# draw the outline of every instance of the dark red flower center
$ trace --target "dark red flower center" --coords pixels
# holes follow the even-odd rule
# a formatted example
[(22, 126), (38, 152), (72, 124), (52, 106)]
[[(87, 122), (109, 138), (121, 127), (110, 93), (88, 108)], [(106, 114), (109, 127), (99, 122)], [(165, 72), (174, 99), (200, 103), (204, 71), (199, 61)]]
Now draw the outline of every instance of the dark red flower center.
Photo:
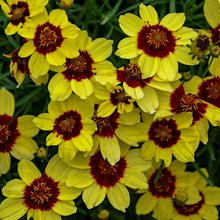
[(203, 50), (203, 52), (207, 50), (210, 44), (210, 41), (207, 35), (205, 35), (199, 34), (197, 38), (196, 39), (196, 47), (198, 47), (202, 52)]
[(199, 89), (198, 96), (202, 99), (220, 108), (220, 77), (213, 77), (213, 78), (205, 80), (202, 83), (199, 87)]
[(4, 152), (9, 152), (12, 150), (14, 143), (15, 145), (16, 140), (19, 136), (20, 134), (17, 128), (18, 123), (17, 120), (18, 119), (13, 119), (12, 117), (5, 114), (4, 115), (0, 115), (0, 152), (6, 153)]
[(198, 214), (198, 212), (201, 208), (204, 203), (204, 197), (202, 193), (200, 191), (200, 196), (202, 197), (200, 201), (196, 203), (191, 205), (187, 205), (183, 202), (179, 201), (175, 199), (173, 202), (175, 208), (178, 213), (182, 215), (188, 216), (196, 214)]
[(83, 126), (81, 120), (81, 116), (78, 112), (71, 110), (67, 112), (65, 112), (57, 118), (55, 119), (54, 124), (54, 131), (52, 132), (56, 132), (59, 135), (65, 140), (69, 140), (79, 135), (81, 130)]
[(151, 176), (148, 181), (149, 186), (149, 190), (152, 194), (153, 195), (157, 197), (164, 197), (162, 198), (172, 197), (175, 190), (176, 177), (172, 175), (172, 173), (166, 168), (164, 168), (161, 173), (159, 178), (158, 181), (155, 182), (155, 178), (157, 174), (158, 170), (155, 171)]
[(173, 113), (178, 114), (182, 112), (192, 112), (193, 114), (193, 124), (201, 118), (202, 118), (206, 111), (207, 105), (207, 104), (202, 102), (196, 95), (190, 93), (186, 94), (183, 86), (181, 85), (173, 91), (170, 98), (170, 104), (171, 110)]
[(27, 207), (31, 209), (38, 209), (42, 211), (49, 211), (58, 200), (59, 190), (58, 186), (58, 182), (54, 181), (51, 177), (47, 176), (47, 174), (44, 174), (43, 176), (39, 178), (34, 180), (31, 184), (25, 187), (24, 196), (24, 202)]
[(20, 23), (25, 23), (25, 17), (28, 17), (30, 14), (29, 10), (29, 6), (28, 6), (27, 2), (19, 1), (15, 4), (12, 4), (11, 6), (11, 10), (9, 14), (12, 15), (11, 19), (11, 23), (14, 25), (18, 25)]
[(95, 112), (93, 118), (92, 118), (96, 123), (98, 130), (94, 133), (102, 137), (113, 137), (116, 129), (117, 129), (118, 125), (118, 123), (117, 121), (119, 117), (119, 113), (116, 111), (113, 112), (110, 116), (106, 117), (99, 117), (96, 115), (96, 111), (98, 107), (98, 105), (95, 105)]
[(52, 24), (48, 22), (42, 25), (38, 25), (38, 26), (35, 33), (34, 40), (34, 44), (36, 48), (36, 51), (40, 53), (45, 55), (48, 53), (54, 52), (57, 48), (58, 47), (60, 47), (64, 39), (62, 35), (62, 33), (60, 27), (57, 27)]
[(131, 98), (131, 97), (126, 95), (123, 89), (123, 88), (118, 87), (117, 90), (116, 88), (114, 93), (111, 93), (110, 98), (110, 100), (113, 105), (118, 105), (116, 104), (122, 103), (129, 104), (131, 101), (130, 102)]
[(127, 164), (124, 158), (121, 158), (113, 167), (105, 158), (104, 160), (100, 151), (96, 152), (90, 159), (89, 166), (90, 164), (90, 172), (94, 179), (95, 179), (96, 183), (102, 187), (112, 187), (117, 183), (118, 183), (121, 178), (123, 177)]
[(144, 26), (138, 35), (138, 43), (137, 47), (142, 50), (144, 51), (144, 53), (150, 56), (163, 58), (164, 57), (168, 56), (170, 52), (173, 53), (175, 49), (176, 44), (176, 40), (171, 31), (167, 29), (167, 28), (160, 25), (154, 25), (152, 26)]
[(136, 64), (131, 64), (131, 63), (127, 65), (128, 66), (123, 69), (125, 70), (117, 70), (117, 77), (118, 81), (122, 82), (122, 83), (124, 82), (129, 86), (133, 88), (140, 87), (145, 87), (147, 83), (149, 83), (152, 78), (144, 79), (142, 79), (142, 73), (140, 69)]
[(67, 59), (66, 63), (65, 65), (67, 69), (62, 73), (68, 81), (74, 79), (78, 81), (80, 81), (87, 78), (88, 79), (90, 79), (94, 74), (92, 70), (92, 63), (94, 63), (93, 59), (91, 57), (88, 53), (87, 51), (79, 51), (80, 55), (78, 57), (71, 59)]
[(158, 119), (152, 123), (149, 131), (148, 134), (150, 140), (154, 141), (155, 144), (162, 148), (167, 148), (171, 147), (176, 144), (179, 139), (180, 135), (180, 131), (177, 129), (177, 125), (174, 119), (166, 119), (164, 118), (161, 120)]
[(220, 24), (214, 29), (212, 29), (211, 33), (212, 35), (211, 36), (212, 42), (213, 44), (218, 43), (216, 44), (220, 46)]

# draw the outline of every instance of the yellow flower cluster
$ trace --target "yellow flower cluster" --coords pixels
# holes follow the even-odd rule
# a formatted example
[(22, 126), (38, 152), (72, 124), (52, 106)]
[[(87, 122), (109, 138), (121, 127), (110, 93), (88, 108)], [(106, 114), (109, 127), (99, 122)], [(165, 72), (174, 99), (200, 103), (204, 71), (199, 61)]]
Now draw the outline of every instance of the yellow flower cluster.
[[(10, 21), (5, 29), (5, 35), (17, 34), (23, 39), (21, 47), (4, 56), (11, 58), (10, 69), (11, 76), (15, 78), (18, 89), (24, 82), (25, 77), (30, 77), (35, 85), (47, 84), (50, 100), (47, 106), (47, 112), (41, 112), (38, 116), (26, 115), (17, 117), (14, 113), (15, 107), (15, 97), (3, 87), (0, 92), (0, 176), (10, 172), (11, 155), (18, 160), (18, 173), (20, 177), (7, 182), (1, 192), (6, 198), (0, 203), (0, 220), (16, 220), (27, 214), (27, 219), (42, 220), (60, 220), (62, 216), (68, 216), (78, 212), (74, 200), (80, 196), (87, 208), (91, 209), (101, 204), (107, 198), (112, 207), (123, 212), (129, 207), (131, 198), (130, 193), (132, 189), (138, 198), (135, 208), (137, 216), (151, 213), (157, 220), (218, 220), (218, 212), (216, 206), (220, 204), (220, 188), (212, 185), (205, 169), (187, 170), (188, 162), (195, 162), (196, 154), (200, 144), (206, 145), (209, 141), (208, 132), (210, 126), (220, 126), (220, 33), (220, 2), (216, 0), (205, 0), (204, 11), (207, 21), (213, 30), (197, 30), (184, 26), (186, 16), (182, 13), (170, 13), (160, 19), (154, 6), (139, 4), (139, 16), (131, 13), (127, 13), (119, 17), (119, 26), (127, 36), (118, 43), (116, 53), (117, 59), (127, 59), (127, 65), (117, 67), (108, 60), (113, 51), (113, 40), (102, 38), (92, 39), (86, 30), (82, 30), (70, 21), (65, 10), (73, 6), (73, 1), (60, 1), (59, 5), (62, 9), (47, 10), (48, 0), (0, 0), (1, 8)], [(195, 66), (204, 60), (208, 58), (210, 76), (180, 74), (180, 65)], [(46, 134), (45, 142), (47, 147), (57, 146), (56, 154), (50, 155), (44, 147), (38, 145), (32, 138), (39, 133), (39, 129)], [(35, 165), (34, 155), (40, 158), (42, 163), (49, 160), (43, 173)], [(111, 213), (104, 209), (98, 215), (98, 219), (108, 219)]]

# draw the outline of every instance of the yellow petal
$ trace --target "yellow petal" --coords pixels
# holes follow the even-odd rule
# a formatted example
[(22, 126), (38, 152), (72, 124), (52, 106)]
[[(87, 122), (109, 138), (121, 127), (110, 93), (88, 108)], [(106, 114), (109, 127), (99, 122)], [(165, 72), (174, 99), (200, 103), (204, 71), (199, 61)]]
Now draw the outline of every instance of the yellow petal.
[(133, 99), (138, 100), (142, 98), (143, 98), (144, 94), (142, 88), (140, 87), (135, 87), (135, 88), (128, 86), (124, 81), (123, 85), (124, 89), (128, 95), (132, 97)]
[(209, 124), (208, 120), (205, 118), (203, 118), (197, 121), (196, 122), (194, 125), (198, 131), (200, 136), (200, 139), (203, 144), (207, 144), (208, 140), (208, 136)]
[(165, 164), (166, 167), (170, 166), (170, 165), (172, 161), (172, 152), (171, 148), (163, 148), (157, 147), (155, 153), (155, 158), (156, 162), (160, 162), (158, 161), (163, 160)]
[(80, 97), (81, 99), (85, 99), (93, 93), (93, 86), (89, 79), (85, 78), (87, 79), (83, 79), (80, 81), (72, 80), (71, 83), (71, 87), (74, 93)]
[(139, 17), (135, 15), (130, 13), (126, 13), (125, 15), (121, 15), (119, 18), (119, 25), (123, 31), (123, 32), (129, 36), (137, 36), (138, 33), (142, 28), (145, 24), (144, 23)]
[(75, 25), (69, 22), (65, 24), (60, 26), (61, 27), (62, 35), (64, 38), (71, 39), (76, 39), (77, 36), (78, 38), (80, 31), (80, 29)]
[[(209, 206), (205, 204), (204, 204), (200, 210), (199, 211), (199, 215), (203, 217), (203, 219), (211, 220), (211, 219), (215, 220), (219, 219), (218, 209), (217, 208), (213, 206)], [(200, 220), (202, 218), (198, 219)], [(196, 218), (195, 220), (197, 220)]]
[(128, 191), (126, 187), (119, 183), (118, 183), (113, 187), (109, 188), (107, 192), (107, 196), (109, 201), (114, 208), (123, 212), (126, 212), (126, 207), (127, 209), (130, 203), (130, 196)]
[(153, 160), (151, 159), (155, 156), (155, 152), (158, 147), (159, 146), (156, 146), (154, 142), (150, 140), (151, 141), (147, 141), (142, 145), (141, 152), (143, 157), (147, 160)]
[(183, 128), (185, 129), (181, 129), (181, 138), (187, 141), (188, 142), (193, 142), (197, 140), (199, 135), (198, 136), (198, 131), (196, 129), (190, 128)]
[[(30, 39), (34, 39), (36, 31), (36, 27), (33, 22), (26, 22), (26, 25), (18, 31), (18, 34), (24, 38)], [(33, 41), (32, 42), (33, 44)]]
[(173, 116), (173, 118), (176, 122), (178, 127), (178, 129), (189, 128), (192, 124), (192, 119), (193, 121), (192, 114), (191, 112), (184, 112), (182, 113), (181, 113), (177, 115)]
[(210, 65), (209, 70), (212, 74), (216, 76), (220, 76), (219, 66), (220, 64), (220, 57), (216, 57), (218, 58), (213, 58), (212, 63)]
[(218, 187), (212, 186), (214, 187), (209, 186), (207, 187), (202, 191), (204, 194), (205, 200), (207, 205), (214, 206), (220, 205), (220, 188)]
[(82, 31), (81, 30), (77, 39), (77, 41), (79, 49), (83, 51), (83, 50), (87, 50), (88, 46), (91, 44), (92, 40), (92, 38), (88, 36), (88, 34), (86, 30)]
[(51, 114), (45, 113), (40, 114), (37, 118), (36, 116), (33, 120), (34, 124), (42, 130), (44, 130), (48, 131), (53, 130), (54, 122), (55, 119), (54, 118)]
[(122, 112), (124, 113), (120, 114), (120, 118), (117, 120), (119, 124), (130, 125), (136, 124), (136, 123), (140, 122), (140, 109), (136, 108), (131, 112)]
[(59, 153), (59, 157), (63, 159), (62, 160), (66, 162), (66, 163), (73, 159), (75, 157), (77, 150), (71, 139), (67, 141), (62, 141), (59, 146), (58, 153)]
[(39, 14), (35, 16), (34, 15), (31, 19), (31, 23), (32, 21), (36, 26), (41, 25), (47, 22), (48, 20), (48, 14), (46, 8), (43, 9), (45, 10), (41, 11), (43, 12)]
[(174, 32), (173, 33), (173, 34), (176, 39), (176, 45), (182, 45), (186, 46), (187, 44), (191, 44), (191, 40), (195, 39), (198, 35), (198, 33), (191, 28), (185, 27), (183, 27), (178, 30)]
[(65, 11), (60, 9), (55, 9), (51, 11), (49, 15), (49, 22), (54, 25), (58, 27), (59, 26), (68, 22), (68, 18)]
[(51, 133), (47, 136), (46, 141), (46, 145), (48, 146), (55, 145), (59, 145), (62, 141), (62, 137), (60, 136), (56, 133)]
[(142, 3), (141, 3), (139, 7), (139, 13), (142, 19), (145, 21), (146, 25), (155, 25), (159, 23), (157, 11), (150, 5), (146, 6)]
[(31, 55), (35, 50), (36, 49), (32, 40), (29, 41), (22, 46), (19, 51), (18, 55), (21, 57), (27, 57)]
[(99, 105), (99, 106), (97, 110), (97, 116), (100, 117), (107, 117), (111, 115), (115, 110), (117, 107), (118, 106), (113, 106), (110, 100), (108, 100), (103, 102)]
[(73, 142), (76, 147), (79, 151), (91, 151), (92, 149), (93, 144), (93, 140), (91, 136), (85, 133), (81, 132), (81, 134), (75, 138), (74, 137)]
[(75, 58), (75, 57), (79, 56), (79, 52), (76, 46), (75, 44), (74, 46), (74, 40), (70, 39), (64, 39), (60, 48), (60, 52), (61, 50), (62, 52), (63, 53), (65, 57), (70, 58)]
[(26, 185), (22, 180), (18, 179), (14, 179), (8, 182), (7, 183), (2, 189), (2, 194), (7, 197), (14, 198), (23, 198), (24, 196), (24, 192)]
[(169, 13), (171, 14), (167, 14), (160, 22), (160, 25), (162, 25), (167, 28), (171, 31), (175, 31), (181, 28), (183, 25), (185, 21), (185, 17), (184, 13)]
[(50, 53), (47, 53), (46, 55), (46, 59), (48, 63), (55, 66), (59, 66), (65, 63), (66, 62), (66, 58), (63, 53), (61, 49), (60, 48), (56, 48), (56, 50)]
[(3, 87), (0, 90), (0, 103), (1, 101), (0, 110), (0, 114), (5, 114), (11, 116), (13, 116), (15, 107), (15, 102), (13, 94), (8, 91)]
[(81, 194), (82, 190), (83, 189), (79, 189), (72, 187), (68, 187), (63, 183), (61, 184), (59, 184), (59, 188), (60, 194), (58, 196), (58, 200), (66, 201), (75, 199)]
[(27, 160), (21, 160), (18, 164), (18, 171), (19, 175), (24, 182), (28, 185), (29, 185), (36, 179), (41, 177), (41, 173), (40, 172), (35, 165), (31, 161)]
[(75, 206), (75, 203), (72, 201), (62, 201), (58, 200), (52, 207), (52, 210), (56, 213), (63, 216), (66, 216), (76, 213), (77, 209)]
[(21, 21), (18, 25), (14, 25), (10, 22), (5, 29), (5, 33), (8, 35), (13, 35), (14, 34), (21, 28), (22, 24)]
[(11, 163), (11, 157), (9, 153), (8, 152), (2, 153), (4, 152), (0, 152), (0, 176), (3, 174), (5, 174), (9, 171)]

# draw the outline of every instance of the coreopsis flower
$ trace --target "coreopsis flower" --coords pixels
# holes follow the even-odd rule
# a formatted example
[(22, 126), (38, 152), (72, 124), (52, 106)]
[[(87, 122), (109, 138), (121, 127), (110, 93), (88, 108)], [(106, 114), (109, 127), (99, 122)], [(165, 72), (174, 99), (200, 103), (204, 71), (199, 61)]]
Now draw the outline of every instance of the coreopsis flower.
[(182, 13), (171, 13), (167, 15), (159, 22), (157, 11), (151, 6), (145, 6), (144, 4), (140, 4), (139, 11), (140, 17), (130, 13), (128, 13), (119, 17), (119, 24), (124, 33), (125, 33), (129, 36), (119, 42), (116, 54), (122, 58), (131, 59), (139, 56), (138, 64), (141, 68), (141, 70), (146, 76), (151, 77), (157, 73), (160, 78), (170, 81), (174, 80), (178, 71), (178, 62), (188, 65), (193, 65), (198, 64), (198, 60), (192, 58), (190, 54), (190, 49), (186, 45), (191, 43), (191, 39), (193, 39), (198, 35), (191, 28), (185, 27), (183, 25), (185, 21), (185, 15)]
[[(67, 59), (63, 67), (64, 71), (60, 72), (53, 76), (49, 83), (48, 88), (52, 100), (56, 100), (60, 101), (64, 100), (69, 97), (72, 92), (79, 96), (81, 99), (85, 99), (93, 93), (93, 83), (92, 81), (96, 72), (109, 71), (106, 68), (106, 63), (110, 65), (110, 71), (112, 71), (113, 65), (108, 61), (104, 60), (111, 55), (112, 51), (112, 45), (113, 41), (102, 38), (98, 38), (93, 41), (88, 35), (86, 31), (82, 31), (79, 35), (79, 37), (75, 40), (75, 44), (79, 54), (77, 57), (71, 59)], [(57, 70), (59, 71), (60, 66)]]
[(211, 63), (209, 69), (210, 72), (215, 75), (218, 74), (219, 74), (220, 56), (220, 37), (219, 33), (220, 29), (220, 16), (219, 12), (220, 8), (220, 2), (217, 0), (205, 0), (204, 9), (204, 14), (207, 21), (212, 28), (210, 39), (211, 37), (211, 42), (214, 46), (210, 49), (211, 55), (215, 55), (211, 58)]
[[(98, 151), (87, 159), (82, 160), (74, 158), (75, 162), (71, 162), (72, 168), (66, 180), (66, 186), (78, 188), (83, 190), (82, 198), (88, 209), (90, 209), (97, 206), (104, 201), (106, 196), (111, 204), (114, 208), (124, 212), (130, 203), (130, 197), (129, 192), (126, 186), (133, 189), (146, 189), (148, 186), (146, 177), (142, 172), (148, 170), (151, 166), (151, 161), (145, 161), (141, 156), (140, 149), (133, 149), (131, 150), (125, 150), (121, 156), (119, 161), (115, 165), (111, 165), (107, 160), (103, 158), (101, 153), (102, 152)], [(77, 165), (74, 168), (74, 163)]]
[(104, 100), (99, 106), (97, 110), (97, 116), (102, 117), (107, 117), (110, 115), (117, 109), (117, 112), (120, 113), (127, 112), (131, 112), (133, 109), (133, 102), (136, 100), (132, 99), (129, 95), (127, 95), (123, 88), (119, 85), (115, 85), (115, 86), (109, 83), (105, 87), (101, 85), (96, 87), (95, 91), (95, 95), (98, 99), (103, 100)]
[(27, 219), (33, 218), (33, 220), (46, 219), (60, 220), (62, 216), (67, 216), (76, 213), (77, 208), (72, 200), (79, 196), (81, 192), (81, 190), (74, 188), (67, 187), (64, 183), (64, 180), (67, 174), (70, 170), (68, 166), (56, 155), (49, 161), (43, 175), (31, 161), (27, 160), (21, 160), (18, 164), (18, 172), (21, 179), (14, 179), (10, 181), (2, 188), (2, 192), (5, 197), (7, 197), (0, 205), (0, 219), (4, 220), (11, 219), (19, 219), (27, 213)]
[(51, 65), (58, 66), (63, 64), (66, 62), (66, 58), (72, 58), (76, 57), (80, 54), (75, 47), (74, 39), (78, 36), (79, 31), (80, 31), (78, 27), (68, 21), (67, 15), (65, 11), (60, 9), (53, 9), (48, 16), (46, 9), (41, 13), (33, 17), (29, 20), (24, 25), (18, 32), (19, 35), (27, 39), (27, 41), (20, 49), (18, 55), (23, 58), (30, 56), (28, 64), (29, 69), (32, 74), (33, 78), (37, 78), (46, 74), (51, 67)]
[(39, 14), (44, 10), (46, 5), (48, 4), (48, 0), (37, 0), (39, 1), (31, 0), (15, 0), (7, 1), (7, 3), (2, 0), (0, 0), (0, 5), (5, 15), (10, 19), (10, 23), (6, 26), (5, 33), (8, 35), (12, 35), (16, 33), (26, 22), (28, 19)]
[(12, 52), (9, 54), (5, 54), (3, 55), (11, 59), (10, 66), (10, 72), (11, 76), (15, 78), (16, 82), (18, 83), (17, 87), (19, 87), (23, 82), (26, 76), (30, 77), (36, 85), (46, 84), (48, 80), (48, 74), (39, 77), (35, 79), (36, 78), (33, 78), (31, 73), (30, 72), (28, 65), (29, 58), (22, 58), (18, 56), (19, 49), (16, 49), (16, 50)]
[[(136, 213), (139, 215), (144, 215), (149, 213), (153, 211), (156, 213), (161, 211), (161, 215), (163, 215), (164, 219), (171, 219), (173, 212), (173, 207), (172, 202), (175, 197), (177, 192), (178, 192), (184, 188), (190, 187), (191, 196), (196, 199), (192, 200), (197, 202), (200, 197), (198, 198), (199, 194), (193, 190), (191, 185), (195, 182), (194, 179), (194, 175), (188, 172), (185, 172), (186, 165), (176, 160), (174, 160), (169, 167), (165, 168), (161, 167), (158, 167), (158, 164), (154, 164), (151, 169), (146, 172), (149, 187), (145, 190), (140, 190), (140, 193), (144, 193), (138, 200), (136, 204)], [(157, 218), (158, 220), (161, 218)]]
[(33, 120), (34, 116), (30, 115), (25, 115), (17, 117), (14, 117), (15, 101), (13, 95), (8, 91), (4, 88), (0, 88), (0, 104), (1, 102), (0, 109), (0, 175), (7, 173), (9, 171), (11, 163), (11, 155), (18, 160), (23, 159), (27, 159), (32, 160), (37, 150), (37, 145), (31, 137), (35, 136), (38, 133), (39, 129), (34, 125)]
[(48, 105), (48, 113), (43, 113), (34, 118), (34, 122), (36, 126), (43, 130), (52, 131), (46, 138), (46, 146), (59, 145), (58, 150), (59, 155), (64, 161), (68, 161), (74, 158), (77, 151), (88, 152), (92, 150), (93, 144), (93, 140), (92, 136), (96, 129), (96, 125), (92, 119), (94, 109), (92, 105), (80, 99), (76, 96), (70, 96), (68, 99), (62, 102), (51, 101)]
[(127, 144), (138, 147), (138, 143), (146, 140), (145, 131), (146, 127), (144, 123), (140, 122), (140, 109), (135, 108), (130, 112), (125, 112), (121, 114), (115, 110), (113, 113), (106, 117), (102, 117), (97, 115), (97, 110), (99, 107), (99, 105), (95, 104), (95, 111), (93, 117), (93, 119), (97, 126), (97, 131), (93, 134), (94, 146), (94, 150), (100, 148), (101, 153), (104, 159), (107, 159), (110, 164), (114, 165), (120, 160), (121, 154), (121, 146), (120, 142), (122, 141)]
[(178, 160), (182, 162), (190, 162), (194, 161), (194, 153), (198, 146), (199, 142), (199, 135), (198, 131), (194, 128), (190, 127), (192, 123), (192, 118), (191, 113), (184, 113), (167, 117), (163, 117), (159, 118), (153, 120), (153, 116), (145, 113), (143, 116), (143, 121), (147, 124), (146, 135), (148, 140), (142, 145), (142, 154), (146, 160), (150, 160), (155, 158), (156, 162), (163, 160), (167, 168), (170, 165), (172, 160), (172, 155)]
[[(173, 220), (195, 220), (193, 219), (201, 220), (205, 219), (210, 220), (218, 220), (218, 211), (216, 207), (214, 206), (220, 205), (220, 188), (212, 186), (207, 186), (207, 183), (205, 179), (197, 172), (193, 172), (194, 176), (195, 177), (193, 178), (197, 180), (194, 185), (199, 193), (200, 197), (199, 201), (189, 204), (186, 203), (187, 199), (185, 194), (180, 196), (176, 193), (176, 197), (173, 201), (173, 203), (174, 211), (172, 217)], [(163, 214), (162, 212), (161, 215)]]
[[(160, 93), (159, 97), (160, 107), (156, 114), (158, 117), (166, 115), (177, 114), (184, 112), (192, 112), (192, 119), (193, 119), (192, 123), (198, 130), (200, 134), (200, 138), (203, 143), (207, 143), (208, 139), (207, 135), (209, 126), (208, 121), (215, 126), (219, 125), (220, 121), (220, 109), (217, 107), (209, 103), (206, 99), (202, 99), (198, 94), (199, 79), (202, 81), (199, 77), (195, 76), (190, 80), (182, 84), (177, 85), (173, 92), (170, 93), (166, 92)], [(202, 87), (200, 93), (202, 93), (218, 87), (218, 81), (216, 81), (216, 87), (211, 86), (204, 88), (204, 86)]]

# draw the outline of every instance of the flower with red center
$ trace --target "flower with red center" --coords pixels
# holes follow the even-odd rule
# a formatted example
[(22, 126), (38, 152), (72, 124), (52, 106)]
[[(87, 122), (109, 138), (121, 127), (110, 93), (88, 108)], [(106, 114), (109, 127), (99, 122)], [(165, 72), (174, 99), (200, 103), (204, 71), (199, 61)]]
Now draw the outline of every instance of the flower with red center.
[[(93, 41), (88, 35), (86, 31), (81, 31), (79, 37), (75, 40), (75, 44), (79, 53), (77, 57), (71, 59), (67, 59), (63, 66), (64, 71), (60, 72), (60, 67), (52, 69), (59, 72), (53, 76), (48, 86), (48, 91), (49, 89), (51, 99), (60, 101), (64, 100), (70, 96), (72, 92), (73, 92), (81, 98), (85, 99), (93, 93), (93, 82), (95, 74), (98, 74), (103, 71), (109, 72), (113, 67), (109, 61), (104, 60), (111, 55), (112, 51), (112, 45), (113, 41), (102, 38), (98, 38)], [(111, 66), (106, 68), (106, 63)]]
[[(189, 203), (187, 199), (188, 196), (191, 196), (192, 191), (187, 194), (183, 195), (178, 192), (173, 200), (173, 205), (174, 211), (171, 219), (178, 220), (199, 219), (197, 220), (210, 219), (217, 220), (218, 218), (218, 211), (216, 207), (214, 206), (220, 205), (220, 188), (212, 186), (206, 186), (207, 184), (206, 180), (197, 172), (191, 172), (194, 176), (195, 183), (191, 186), (195, 188), (192, 190), (198, 194), (200, 199), (196, 199), (193, 203), (193, 201)], [(163, 213), (160, 214), (163, 215)]]
[(121, 145), (123, 145), (122, 141), (127, 144), (138, 147), (138, 143), (146, 140), (145, 130), (146, 128), (144, 124), (140, 120), (140, 114), (139, 116), (140, 110), (135, 108), (130, 112), (124, 112), (121, 114), (116, 110), (108, 116), (104, 117), (98, 116), (97, 112), (100, 106), (96, 104), (93, 119), (97, 126), (97, 131), (95, 132), (93, 137), (94, 141), (94, 149), (100, 148), (103, 158), (108, 160), (108, 162), (112, 165), (116, 164), (119, 160), (121, 156)]
[(29, 17), (30, 18), (39, 14), (44, 10), (46, 5), (48, 4), (48, 0), (37, 0), (39, 1), (31, 0), (15, 0), (7, 1), (7, 3), (2, 0), (0, 0), (0, 5), (5, 15), (10, 19), (10, 23), (6, 26), (5, 32), (7, 35), (11, 35), (15, 34), (27, 21)]
[(28, 160), (21, 160), (18, 164), (18, 172), (21, 178), (22, 179), (14, 179), (10, 181), (2, 188), (2, 192), (5, 197), (7, 197), (0, 205), (0, 219), (19, 219), (27, 213), (28, 219), (33, 218), (34, 220), (41, 219), (47, 219), (60, 220), (62, 215), (66, 216), (71, 214), (76, 213), (76, 208), (74, 203), (72, 200), (76, 198), (80, 195), (81, 191), (82, 190), (71, 187), (71, 188), (66, 186), (63, 181), (66, 177), (70, 169), (56, 154), (48, 163), (43, 176), (33, 163)]
[(172, 159), (172, 155), (174, 155), (176, 159), (182, 162), (187, 162), (194, 161), (194, 153), (199, 143), (199, 136), (198, 131), (194, 128), (190, 127), (192, 123), (192, 118), (190, 113), (183, 113), (168, 117), (164, 117), (158, 118), (153, 120), (153, 116), (148, 114), (143, 114), (143, 120), (147, 127), (146, 131), (146, 135), (148, 140), (142, 145), (142, 154), (146, 160), (150, 160), (155, 157), (157, 163), (161, 160), (165, 161), (165, 166), (168, 167), (171, 163)]
[[(154, 165), (150, 170), (145, 173), (148, 179), (148, 184), (149, 186), (147, 190), (140, 190), (140, 193), (144, 193), (138, 200), (136, 206), (136, 213), (139, 215), (143, 215), (147, 214), (151, 212), (156, 212), (162, 209), (163, 213), (162, 214), (168, 218), (169, 220), (173, 212), (172, 200), (175, 198), (176, 193), (178, 189), (184, 186), (190, 186), (194, 177), (186, 172), (185, 171), (186, 165), (176, 160), (174, 160), (167, 169), (162, 166), (158, 167), (158, 164), (154, 164)], [(187, 178), (187, 182), (184, 180)], [(164, 212), (166, 212), (166, 216), (165, 214)]]
[(92, 150), (93, 145), (93, 141), (92, 136), (96, 129), (95, 123), (92, 119), (93, 111), (93, 105), (80, 99), (76, 96), (70, 96), (68, 99), (62, 102), (51, 101), (48, 105), (48, 113), (43, 113), (39, 115), (34, 120), (35, 125), (43, 130), (52, 131), (46, 138), (46, 142), (47, 146), (54, 145), (59, 145), (58, 151), (60, 158), (67, 162), (74, 158), (77, 151), (88, 152)]
[(32, 160), (37, 150), (37, 143), (31, 138), (38, 133), (39, 129), (36, 127), (32, 121), (35, 116), (29, 115), (25, 115), (17, 117), (18, 118), (13, 117), (14, 112), (15, 108), (15, 101), (13, 95), (4, 88), (0, 88), (0, 98), (1, 102), (0, 109), (0, 164), (0, 176), (8, 172), (10, 168), (11, 160), (10, 154), (18, 160), (23, 159), (27, 159)]
[(217, 0), (205, 0), (204, 9), (204, 14), (207, 21), (211, 27), (212, 28), (210, 37), (213, 45), (215, 45), (214, 47), (216, 51), (214, 51), (214, 55), (216, 53), (210, 60), (211, 61), (210, 65), (209, 70), (213, 75), (220, 75), (219, 67), (220, 63), (220, 20), (220, 16), (219, 12), (220, 8), (220, 2)]
[(119, 20), (119, 24), (124, 33), (125, 33), (129, 36), (119, 42), (116, 54), (122, 58), (130, 59), (140, 56), (138, 63), (142, 71), (146, 76), (151, 77), (156, 74), (163, 80), (173, 81), (176, 77), (178, 70), (178, 62), (188, 65), (193, 65), (198, 64), (198, 60), (192, 58), (190, 54), (190, 49), (186, 45), (191, 43), (191, 39), (193, 39), (198, 35), (190, 28), (184, 27), (185, 15), (182, 13), (171, 13), (167, 15), (159, 22), (157, 11), (151, 6), (145, 6), (144, 4), (140, 4), (139, 11), (140, 17), (130, 13), (120, 16)]
[(46, 84), (48, 80), (48, 74), (39, 77), (35, 79), (36, 78), (33, 78), (31, 73), (30, 72), (28, 65), (29, 58), (22, 58), (18, 56), (19, 50), (18, 48), (9, 54), (5, 54), (3, 55), (11, 59), (10, 66), (10, 72), (11, 76), (15, 78), (16, 82), (18, 83), (17, 87), (19, 87), (23, 82), (26, 76), (30, 77), (36, 85)]
[(76, 48), (76, 43), (74, 40), (78, 35), (79, 31), (80, 31), (78, 27), (68, 21), (67, 13), (63, 10), (57, 9), (52, 10), (49, 15), (45, 9), (41, 14), (37, 15), (29, 20), (24, 25), (18, 32), (19, 35), (27, 39), (27, 41), (20, 49), (18, 55), (23, 58), (30, 56), (30, 58), (28, 62), (28, 66), (32, 74), (33, 78), (37, 78), (44, 75), (48, 72), (52, 65), (59, 66), (65, 63), (67, 58), (71, 59), (76, 57), (80, 54)]
[(112, 165), (105, 159), (103, 157), (100, 151), (95, 152), (95, 154), (86, 159), (82, 160), (75, 158), (71, 162), (72, 169), (69, 174), (66, 180), (66, 185), (72, 187), (83, 189), (82, 198), (88, 209), (90, 209), (102, 203), (106, 196), (113, 207), (124, 212), (130, 203), (130, 198), (129, 193), (126, 186), (135, 189), (145, 189), (148, 187), (147, 180), (143, 172), (147, 170), (151, 167), (151, 161), (146, 161), (142, 158), (140, 153), (140, 149), (127, 150), (130, 148), (124, 148), (123, 153), (120, 158), (118, 162)]

